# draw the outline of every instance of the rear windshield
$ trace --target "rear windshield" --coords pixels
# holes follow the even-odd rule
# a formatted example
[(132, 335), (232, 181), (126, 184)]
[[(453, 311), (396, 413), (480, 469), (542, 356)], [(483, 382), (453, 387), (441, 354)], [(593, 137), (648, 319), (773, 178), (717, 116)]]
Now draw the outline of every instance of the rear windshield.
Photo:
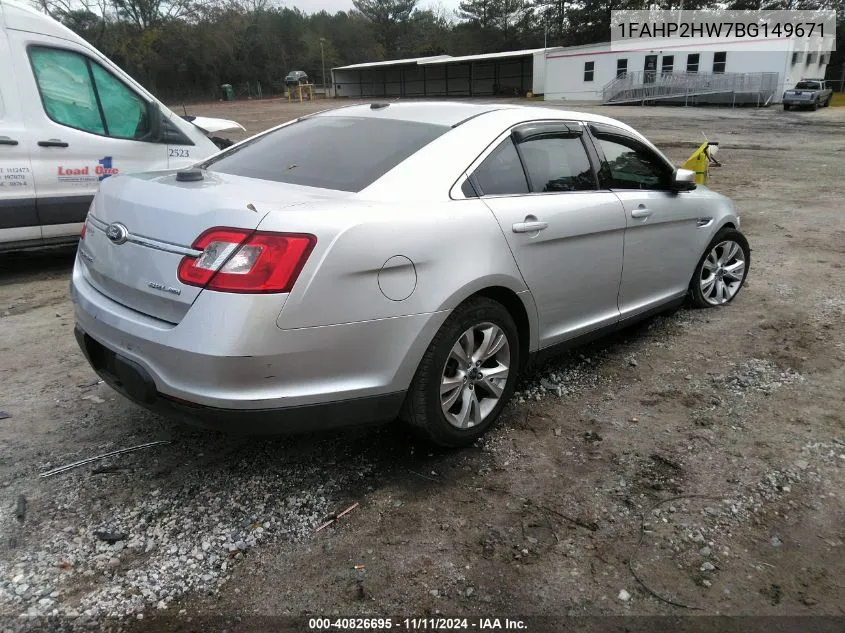
[(352, 192), (360, 191), (417, 151), (450, 129), (446, 126), (389, 119), (327, 116), (318, 116), (305, 119), (259, 137), (206, 162), (202, 166), (210, 171), (299, 185)]
[(821, 85), (817, 82), (808, 82), (800, 82), (796, 85), (796, 89), (819, 90)]

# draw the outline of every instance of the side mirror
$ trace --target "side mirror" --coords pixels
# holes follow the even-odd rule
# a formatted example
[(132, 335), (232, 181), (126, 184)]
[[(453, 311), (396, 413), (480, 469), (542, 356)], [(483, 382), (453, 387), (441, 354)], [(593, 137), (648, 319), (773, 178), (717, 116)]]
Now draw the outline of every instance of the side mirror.
[(696, 189), (697, 185), (695, 181), (695, 172), (691, 170), (679, 168), (674, 172), (671, 184), (671, 190), (676, 192), (689, 191)]

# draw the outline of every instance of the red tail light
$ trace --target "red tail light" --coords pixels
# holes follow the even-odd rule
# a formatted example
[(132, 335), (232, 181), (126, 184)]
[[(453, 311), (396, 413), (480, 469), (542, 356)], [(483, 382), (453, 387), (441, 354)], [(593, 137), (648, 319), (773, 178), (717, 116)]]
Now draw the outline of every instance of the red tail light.
[(86, 219), (81, 230), (80, 235), (80, 240), (84, 240), (86, 234), (87, 228), (87, 216)]
[(217, 227), (206, 231), (191, 245), (194, 249), (204, 251), (197, 257), (185, 256), (179, 264), (178, 277), (182, 283), (218, 291), (240, 293), (281, 293), (290, 291), (316, 243), (316, 237), (308, 234), (298, 234), (263, 232), (235, 228)]

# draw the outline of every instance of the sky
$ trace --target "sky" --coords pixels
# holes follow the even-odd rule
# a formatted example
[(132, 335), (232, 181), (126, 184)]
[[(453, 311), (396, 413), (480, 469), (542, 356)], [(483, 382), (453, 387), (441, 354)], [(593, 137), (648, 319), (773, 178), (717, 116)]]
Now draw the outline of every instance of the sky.
[[(318, 12), (324, 10), (330, 13), (341, 11), (351, 10), (353, 6), (352, 0), (282, 0), (281, 4), (292, 8), (296, 7), (305, 12), (310, 13)], [(418, 8), (433, 8), (440, 5), (448, 12), (451, 13), (458, 7), (460, 0), (421, 0), (418, 4)]]

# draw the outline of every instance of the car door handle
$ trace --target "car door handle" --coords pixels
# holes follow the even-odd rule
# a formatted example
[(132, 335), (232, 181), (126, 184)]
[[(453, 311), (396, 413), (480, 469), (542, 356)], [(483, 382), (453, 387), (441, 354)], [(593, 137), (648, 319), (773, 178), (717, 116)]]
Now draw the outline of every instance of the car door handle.
[(59, 147), (64, 148), (69, 147), (69, 144), (58, 139), (51, 139), (46, 141), (38, 141), (36, 145), (43, 147)]
[(526, 221), (512, 224), (512, 231), (515, 233), (534, 233), (548, 228), (548, 223), (541, 221), (534, 220), (532, 221)]
[(646, 218), (652, 215), (652, 211), (646, 207), (642, 205), (631, 211), (631, 218)]
[(17, 140), (14, 140), (6, 136), (1, 136), (0, 139), (0, 145), (2, 145), (15, 146), (19, 144)]

